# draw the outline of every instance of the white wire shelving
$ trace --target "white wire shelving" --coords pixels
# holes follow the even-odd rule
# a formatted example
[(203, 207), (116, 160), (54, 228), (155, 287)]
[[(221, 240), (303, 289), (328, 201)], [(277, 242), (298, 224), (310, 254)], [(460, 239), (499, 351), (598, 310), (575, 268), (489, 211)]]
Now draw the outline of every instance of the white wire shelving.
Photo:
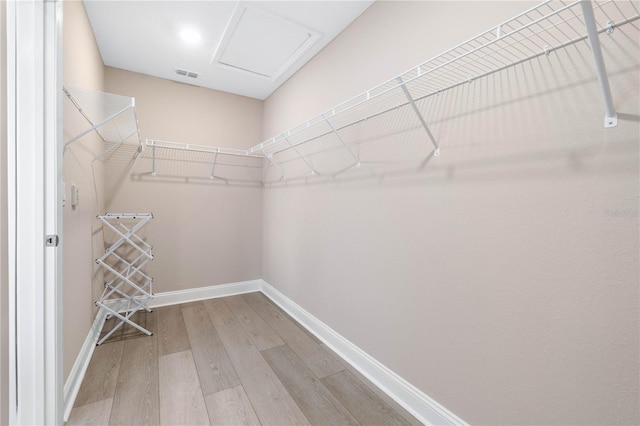
[(259, 153), (252, 153), (247, 150), (243, 150), (182, 143), (176, 142), (147, 139), (145, 143), (145, 150), (141, 158), (147, 161), (151, 176), (168, 178), (175, 177), (193, 179), (200, 179), (238, 183), (242, 182), (256, 184), (261, 182), (264, 156)]
[[(100, 152), (94, 156), (93, 161), (100, 160), (105, 161), (110, 160), (122, 155), (133, 156), (142, 151), (142, 143), (140, 138), (134, 98), (73, 87), (63, 87), (63, 91), (79, 115), (89, 124), (89, 128), (65, 128), (65, 134), (73, 134), (65, 142), (65, 151), (74, 143), (91, 133), (95, 133), (99, 138), (103, 146)], [(69, 126), (82, 120), (65, 120), (65, 125)]]
[[(638, 4), (630, 1), (596, 0), (580, 0), (574, 1), (548, 0), (498, 25), (355, 97), (350, 99), (291, 129), (243, 151), (212, 147), (196, 147), (184, 144), (163, 144), (162, 148), (177, 151), (206, 153), (208, 159), (200, 157), (211, 169), (210, 178), (220, 178), (214, 173), (220, 155), (261, 159), (266, 167), (259, 180), (264, 184), (319, 175), (334, 175), (361, 165), (360, 153), (353, 147), (362, 139), (381, 132), (380, 127), (385, 126), (387, 135), (420, 130), (422, 139), (430, 151), (429, 158), (440, 155), (438, 136), (429, 128), (429, 118), (419, 104), (429, 98), (539, 57), (551, 54), (576, 43), (588, 40), (592, 51), (604, 102), (605, 127), (617, 126), (617, 119), (609, 87), (604, 58), (600, 49), (599, 34), (604, 33), (612, 35), (617, 28), (637, 20), (640, 16)], [(321, 169), (318, 153), (329, 151), (343, 150), (344, 161), (331, 163), (332, 169)], [(397, 110), (404, 110), (405, 118), (396, 121)], [(154, 141), (147, 142), (148, 147), (159, 149), (161, 145)], [(155, 150), (152, 155), (155, 173), (158, 154)]]

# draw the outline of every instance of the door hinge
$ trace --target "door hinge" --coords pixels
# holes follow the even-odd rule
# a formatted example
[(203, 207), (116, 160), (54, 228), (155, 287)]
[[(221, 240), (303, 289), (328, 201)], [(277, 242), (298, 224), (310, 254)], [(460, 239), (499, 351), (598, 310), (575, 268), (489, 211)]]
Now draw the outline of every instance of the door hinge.
[(59, 236), (54, 234), (55, 235), (46, 235), (45, 239), (45, 243), (46, 247), (57, 247), (59, 243)]

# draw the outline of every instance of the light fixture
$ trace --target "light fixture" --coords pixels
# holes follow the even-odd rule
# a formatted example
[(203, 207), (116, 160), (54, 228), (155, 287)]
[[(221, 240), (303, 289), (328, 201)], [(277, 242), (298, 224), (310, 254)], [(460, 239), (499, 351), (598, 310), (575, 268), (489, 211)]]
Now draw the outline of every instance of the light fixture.
[(193, 28), (189, 27), (181, 30), (179, 33), (180, 38), (187, 44), (192, 45), (198, 45), (202, 41), (202, 37), (199, 31)]

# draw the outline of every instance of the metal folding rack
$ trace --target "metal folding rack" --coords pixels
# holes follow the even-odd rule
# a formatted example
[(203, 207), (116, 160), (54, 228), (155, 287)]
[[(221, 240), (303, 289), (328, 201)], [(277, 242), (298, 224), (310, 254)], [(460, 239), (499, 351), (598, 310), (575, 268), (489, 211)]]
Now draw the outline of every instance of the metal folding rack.
[[(434, 158), (440, 154), (438, 137), (430, 130), (429, 115), (424, 106), (426, 99), (539, 57), (546, 56), (579, 42), (589, 41), (602, 94), (605, 113), (604, 127), (617, 126), (617, 119), (599, 39), (600, 34), (614, 35), (615, 30), (640, 18), (637, 3), (629, 1), (599, 0), (548, 0), (498, 25), (357, 96), (342, 103), (296, 127), (245, 150), (229, 150), (209, 146), (210, 156), (197, 158), (199, 163), (210, 162), (202, 167), (213, 178), (220, 178), (213, 174), (220, 155), (243, 157), (259, 156), (267, 170), (260, 180), (260, 184), (272, 184), (289, 179), (305, 179), (318, 175), (334, 176), (352, 168), (361, 168), (361, 159), (353, 147), (361, 137), (379, 137), (382, 127), (397, 134), (417, 128), (423, 131), (423, 140)], [(173, 150), (176, 154), (172, 161), (190, 162), (189, 153), (201, 149), (187, 144), (158, 142), (147, 140), (147, 145), (155, 167), (160, 150)], [(307, 148), (308, 142), (325, 149), (341, 149), (345, 154), (339, 166), (343, 169), (322, 169), (312, 160), (320, 151)], [(396, 112), (401, 109), (409, 111), (412, 120), (398, 121)]]
[(153, 299), (152, 286), (153, 279), (144, 272), (143, 268), (149, 261), (153, 260), (152, 246), (136, 234), (153, 218), (153, 213), (108, 213), (97, 218), (118, 237), (116, 241), (106, 249), (104, 254), (95, 262), (105, 269), (112, 278), (105, 284), (105, 288), (96, 305), (107, 313), (108, 318), (115, 317), (120, 320), (110, 331), (99, 340), (97, 344), (101, 344), (126, 323), (147, 335), (152, 335), (150, 331), (135, 323), (132, 318), (135, 313), (141, 310), (151, 312), (147, 304)]

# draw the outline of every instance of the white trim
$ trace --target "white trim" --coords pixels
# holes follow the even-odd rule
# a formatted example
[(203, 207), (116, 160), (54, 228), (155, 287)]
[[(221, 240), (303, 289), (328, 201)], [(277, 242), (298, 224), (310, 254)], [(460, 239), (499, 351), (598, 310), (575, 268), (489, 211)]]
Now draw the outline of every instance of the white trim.
[(67, 422), (79, 391), (102, 329), (106, 320), (106, 313), (100, 309), (83, 344), (64, 386), (64, 405), (63, 410), (64, 422)]
[[(263, 280), (254, 280), (232, 283), (165, 292), (159, 293), (155, 293), (153, 298), (147, 303), (147, 307), (153, 308), (210, 299), (230, 296), (260, 291)], [(124, 308), (118, 311), (123, 313), (128, 305), (123, 303), (126, 299), (120, 298), (108, 299), (104, 301), (105, 306), (113, 309), (124, 304)], [(133, 297), (133, 300), (142, 300), (143, 296)]]
[(181, 290), (159, 293), (155, 293), (153, 298), (149, 304), (150, 308), (186, 303), (214, 298), (226, 297), (234, 295), (260, 291), (263, 281), (262, 279), (253, 280), (224, 284)]
[(61, 314), (60, 249), (45, 245), (45, 234), (59, 234), (60, 212), (56, 197), (59, 178), (59, 152), (57, 143), (61, 134), (58, 90), (61, 67), (60, 52), (61, 6), (57, 0), (7, 1), (6, 17), (7, 21), (7, 95), (7, 174), (9, 237), (8, 243), (9, 331), (9, 376), (9, 424), (57, 424), (61, 423), (62, 363)]
[(363, 375), (420, 421), (426, 424), (447, 425), (466, 425), (467, 423), (392, 371), (312, 315), (262, 279), (262, 292), (276, 304), (345, 360)]
[[(44, 18), (43, 22), (44, 42), (44, 139), (44, 231), (46, 235), (55, 235), (57, 240), (62, 234), (63, 216), (61, 192), (62, 178), (63, 139), (62, 112), (62, 68), (63, 64), (62, 53), (62, 2), (54, 1), (44, 1)], [(45, 337), (45, 419), (59, 423), (63, 417), (63, 299), (63, 262), (62, 245), (54, 247), (46, 247), (44, 252), (44, 307)]]

